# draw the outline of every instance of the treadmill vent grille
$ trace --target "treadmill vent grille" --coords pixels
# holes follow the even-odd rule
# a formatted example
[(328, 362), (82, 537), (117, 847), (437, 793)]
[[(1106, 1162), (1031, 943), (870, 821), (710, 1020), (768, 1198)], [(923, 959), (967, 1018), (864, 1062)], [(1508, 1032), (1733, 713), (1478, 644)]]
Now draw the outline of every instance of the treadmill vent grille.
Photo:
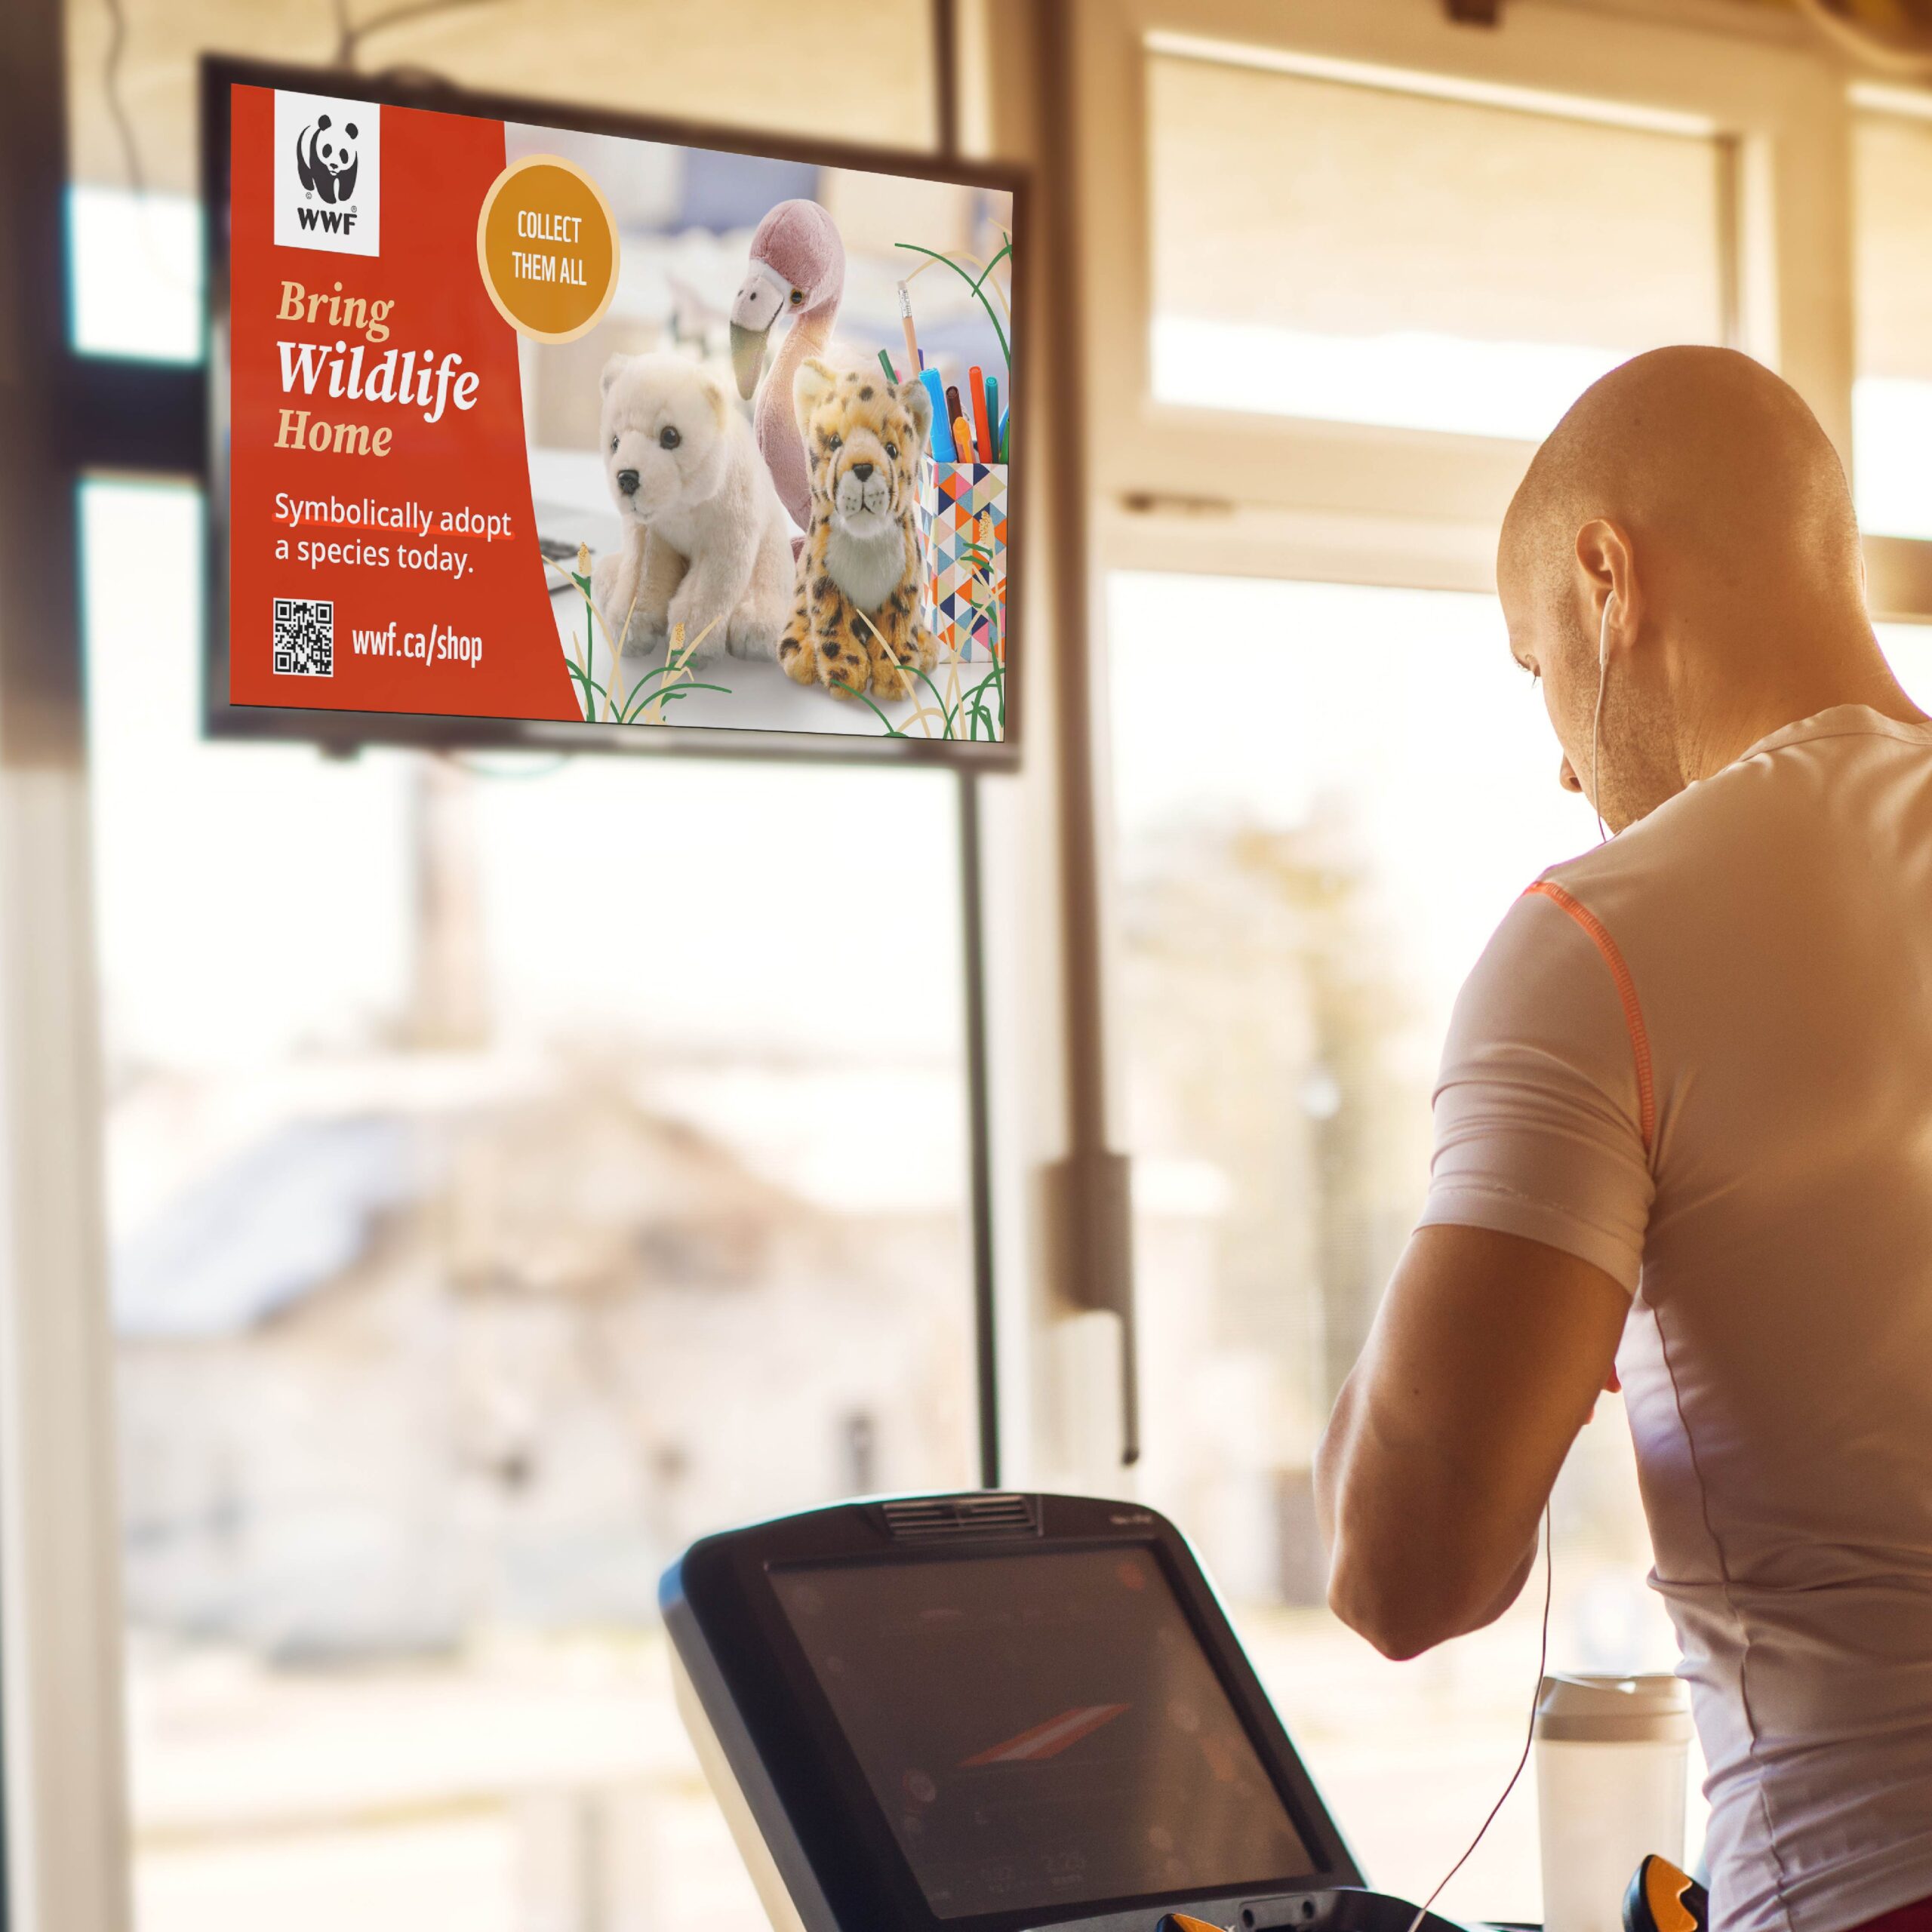
[(1038, 1536), (1040, 1528), (1036, 1500), (1022, 1494), (987, 1494), (889, 1502), (881, 1506), (887, 1530), (896, 1540), (912, 1540), (955, 1536)]

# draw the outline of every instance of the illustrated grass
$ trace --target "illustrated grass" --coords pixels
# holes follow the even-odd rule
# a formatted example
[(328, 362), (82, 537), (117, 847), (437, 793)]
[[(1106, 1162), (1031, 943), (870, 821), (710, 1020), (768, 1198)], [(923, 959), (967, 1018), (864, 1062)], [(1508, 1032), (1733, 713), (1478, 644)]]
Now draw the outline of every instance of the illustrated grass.
[[(731, 688), (699, 680), (692, 675), (692, 660), (717, 622), (716, 618), (687, 643), (682, 624), (674, 627), (663, 664), (646, 666), (626, 692), (623, 681), (622, 637), (628, 635), (638, 595), (634, 593), (618, 639), (613, 641), (597, 610), (591, 592), (591, 558), (586, 546), (580, 546), (573, 570), (546, 559), (546, 565), (574, 586), (583, 598), (586, 632), (582, 641), (574, 629), (570, 638), (576, 654), (565, 657), (586, 723), (663, 724), (664, 706), (699, 690), (731, 695)], [(594, 676), (594, 639), (601, 631), (611, 667), (608, 687)], [(597, 715), (601, 702), (605, 715)]]

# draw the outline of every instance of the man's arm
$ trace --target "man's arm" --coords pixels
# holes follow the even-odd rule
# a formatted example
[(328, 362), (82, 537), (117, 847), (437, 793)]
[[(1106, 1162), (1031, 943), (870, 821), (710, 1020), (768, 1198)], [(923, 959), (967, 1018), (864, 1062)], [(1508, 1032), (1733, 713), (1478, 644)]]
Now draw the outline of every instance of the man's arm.
[(1540, 1241), (1478, 1227), (1436, 1224), (1417, 1229), (1399, 1263), (1361, 1357), (1344, 1386), (1316, 1456), (1315, 1493), (1322, 1533), (1331, 1553), (1329, 1601), (1336, 1614), (1390, 1657), (1406, 1658), (1493, 1621), (1516, 1597), (1534, 1564), (1538, 1521), (1566, 1453), (1608, 1379), (1630, 1303), (1629, 1292), (1602, 1268)]

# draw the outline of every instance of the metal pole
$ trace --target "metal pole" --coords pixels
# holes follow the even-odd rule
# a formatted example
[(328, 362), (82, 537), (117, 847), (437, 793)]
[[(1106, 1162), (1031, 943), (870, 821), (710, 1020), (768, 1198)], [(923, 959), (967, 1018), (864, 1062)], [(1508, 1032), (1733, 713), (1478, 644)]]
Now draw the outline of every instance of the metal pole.
[[(1077, 380), (1055, 391), (1050, 515), (1054, 676), (1068, 1146), (1065, 1157), (1046, 1171), (1058, 1282), (1072, 1306), (1112, 1312), (1121, 1324), (1121, 1466), (1132, 1466), (1140, 1454), (1130, 1160), (1109, 1147), (1098, 802), (1096, 790), (1088, 482), (1087, 400)], [(1075, 118), (1079, 106), (1073, 0), (1029, 0), (1017, 12), (1030, 35), (1038, 92), (1036, 160), (1041, 190), (1035, 208), (1044, 223), (1045, 302), (1040, 311), (1047, 368), (1081, 370), (1083, 278)]]
[(958, 771), (958, 812), (968, 1100), (971, 1238), (973, 1268), (981, 1486), (995, 1489), (1001, 1483), (1000, 1419), (997, 1367), (984, 940), (977, 774), (968, 767)]
[[(977, 772), (968, 765), (958, 771), (957, 802), (968, 1140), (969, 1232), (972, 1263), (980, 1477), (982, 1487), (995, 1489), (1001, 1483), (1000, 1417), (997, 1367), (983, 913)], [(956, 158), (959, 151), (956, 0), (932, 0), (936, 144), (942, 156)]]

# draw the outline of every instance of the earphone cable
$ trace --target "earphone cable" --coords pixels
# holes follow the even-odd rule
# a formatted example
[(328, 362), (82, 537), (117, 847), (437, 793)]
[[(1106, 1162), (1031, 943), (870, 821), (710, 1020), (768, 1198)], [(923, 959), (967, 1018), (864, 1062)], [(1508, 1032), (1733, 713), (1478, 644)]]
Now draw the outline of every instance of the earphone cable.
[(1607, 595), (1600, 629), (1599, 660), (1599, 682), (1593, 715), (1591, 754), (1591, 801), (1599, 828), (1600, 841), (1607, 842), (1609, 835), (1601, 813), (1598, 779), (1598, 746), (1607, 680), (1607, 627), (1611, 599)]
[(1549, 1507), (1546, 1502), (1543, 1518), (1543, 1532), (1546, 1586), (1542, 1612), (1538, 1666), (1528, 1724), (1521, 1752), (1506, 1786), (1469, 1845), (1417, 1911), (1406, 1932), (1418, 1932), (1436, 1900), (1477, 1849), (1517, 1785), (1528, 1761), (1534, 1744), (1535, 1718), (1548, 1663), (1549, 1628), (1553, 1589), (1553, 1531)]

